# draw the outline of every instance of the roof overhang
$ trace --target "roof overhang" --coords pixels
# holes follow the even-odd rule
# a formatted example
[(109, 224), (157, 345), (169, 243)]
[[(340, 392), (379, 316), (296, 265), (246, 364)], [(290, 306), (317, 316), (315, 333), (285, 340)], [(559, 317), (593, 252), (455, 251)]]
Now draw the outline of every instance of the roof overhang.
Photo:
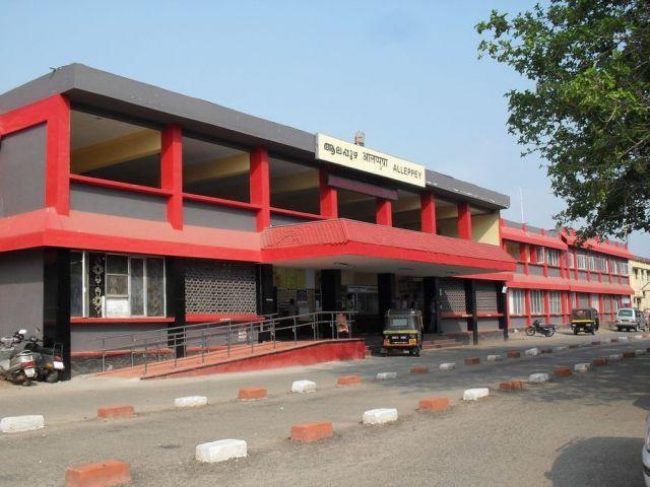
[(343, 219), (330, 220), (272, 227), (262, 233), (262, 260), (277, 266), (328, 269), (346, 269), (364, 272), (403, 274), (413, 276), (450, 276), (515, 271), (515, 261), (498, 246), (419, 232)]

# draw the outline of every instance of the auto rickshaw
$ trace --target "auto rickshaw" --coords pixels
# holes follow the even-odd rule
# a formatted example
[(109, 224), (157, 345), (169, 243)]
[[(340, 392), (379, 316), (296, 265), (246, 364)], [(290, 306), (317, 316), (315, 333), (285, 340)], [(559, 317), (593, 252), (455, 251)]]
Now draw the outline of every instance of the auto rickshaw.
[(571, 325), (574, 335), (576, 335), (580, 332), (595, 334), (595, 333), (599, 328), (599, 320), (598, 311), (594, 308), (578, 308), (572, 310), (571, 319)]
[(381, 352), (384, 356), (393, 351), (405, 352), (406, 350), (411, 355), (419, 356), (421, 351), (423, 326), (422, 313), (418, 310), (391, 310), (386, 311), (385, 320), (385, 324), (383, 334), (383, 344)]

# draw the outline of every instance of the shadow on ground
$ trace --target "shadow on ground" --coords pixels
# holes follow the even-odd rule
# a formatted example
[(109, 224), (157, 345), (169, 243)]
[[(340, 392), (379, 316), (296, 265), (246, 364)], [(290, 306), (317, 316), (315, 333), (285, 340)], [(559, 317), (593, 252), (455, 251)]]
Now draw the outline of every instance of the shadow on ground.
[(644, 486), (642, 472), (641, 451), (643, 443), (643, 438), (607, 437), (596, 437), (587, 439), (578, 439), (561, 447), (558, 451), (559, 455), (553, 464), (551, 470), (545, 474), (554, 487), (603, 487), (622, 486), (621, 478), (629, 477), (629, 471), (638, 471), (638, 481), (626, 487)]

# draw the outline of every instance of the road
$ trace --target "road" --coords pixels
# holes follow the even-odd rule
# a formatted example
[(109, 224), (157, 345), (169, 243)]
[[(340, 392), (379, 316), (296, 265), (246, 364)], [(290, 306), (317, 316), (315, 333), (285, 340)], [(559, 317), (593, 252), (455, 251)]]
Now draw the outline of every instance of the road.
[[(459, 400), (465, 387), (489, 386), (494, 391), (502, 380), (525, 377), (534, 372), (551, 372), (555, 366), (587, 362), (592, 358), (650, 346), (650, 339), (557, 351), (534, 358), (512, 359), (486, 364), (486, 354), (503, 353), (510, 349), (522, 350), (536, 344), (557, 345), (592, 342), (592, 337), (557, 336), (552, 339), (528, 339), (477, 347), (426, 352), (419, 358), (395, 357), (263, 372), (146, 383), (81, 379), (52, 387), (1, 389), (0, 416), (36, 413), (45, 415), (47, 427), (39, 432), (0, 436), (4, 464), (12, 467), (0, 473), (0, 485), (61, 486), (66, 465), (115, 458), (131, 462), (135, 486), (278, 485), (319, 485), (572, 486), (642, 486), (640, 452), (643, 441), (643, 423), (650, 405), (650, 354), (537, 386), (529, 385), (522, 393), (492, 393), (490, 398), (471, 404)], [(217, 465), (199, 465), (193, 459), (195, 446), (199, 443), (226, 438), (247, 439), (250, 457)], [(315, 444), (299, 445), (287, 440), (292, 423), (327, 419), (334, 423), (335, 437)], [(380, 407), (396, 407), (401, 415), (398, 423), (380, 427), (362, 426), (360, 421), (363, 411)], [(136, 418), (106, 422), (93, 418), (97, 406), (127, 402), (136, 405)], [(441, 413), (416, 412), (419, 398), (443, 394), (452, 400), (452, 408)], [(173, 410), (173, 397), (189, 394), (206, 394), (211, 401), (207, 407), (194, 410)], [(262, 385), (269, 389), (268, 399), (244, 404), (234, 399), (239, 386)], [(292, 379), (315, 379), (320, 391), (306, 396), (287, 393)], [(360, 386), (335, 387), (337, 375), (360, 372), (364, 380)], [(372, 379), (378, 371), (398, 371), (397, 380), (379, 382)], [(407, 371), (413, 364), (430, 366), (430, 374), (410, 376)], [(456, 361), (458, 369), (440, 372), (438, 363)], [(464, 357), (481, 356), (481, 365), (463, 366)]]

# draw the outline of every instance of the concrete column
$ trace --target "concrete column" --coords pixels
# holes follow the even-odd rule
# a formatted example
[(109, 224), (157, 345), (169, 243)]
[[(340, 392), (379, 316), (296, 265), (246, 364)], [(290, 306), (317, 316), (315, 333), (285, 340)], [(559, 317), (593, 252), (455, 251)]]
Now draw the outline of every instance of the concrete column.
[(321, 168), (319, 174), (320, 202), (320, 215), (329, 218), (338, 218), (338, 193), (336, 188), (332, 187), (328, 184), (328, 170)]
[(504, 293), (504, 287), (505, 289), (507, 284), (504, 280), (504, 282), (495, 282), (497, 301), (497, 312), (501, 314), (499, 321), (499, 328), (503, 330), (503, 335), (505, 341), (509, 338), (509, 315), (507, 293), (507, 289)]
[(261, 264), (257, 266), (256, 285), (257, 283), (257, 315), (268, 315), (274, 313), (276, 310), (275, 296), (273, 282), (273, 266), (269, 264)]
[(376, 207), (376, 223), (380, 225), (392, 226), (392, 201), (378, 197)]
[(470, 207), (469, 203), (458, 203), (458, 215), (457, 219), (458, 237), (462, 239), (468, 240), (472, 240), (472, 219), (471, 214)]
[(183, 228), (183, 181), (182, 158), (182, 132), (180, 127), (176, 125), (169, 125), (162, 131), (161, 142), (161, 188), (171, 192), (171, 196), (168, 197), (167, 208), (167, 217), (168, 221), (173, 228), (179, 230)]
[(389, 273), (382, 273), (377, 275), (378, 291), (378, 310), (380, 327), (383, 331), (384, 318), (386, 313), (392, 306), (396, 291), (396, 278), (395, 274)]
[(465, 287), (466, 309), (467, 314), (469, 315), (467, 319), (467, 325), (468, 331), (472, 331), (472, 341), (474, 345), (477, 345), (479, 341), (478, 328), (477, 306), (476, 291), (476, 282), (472, 279), (465, 279), (464, 282)]
[(425, 233), (435, 234), (437, 233), (436, 212), (435, 198), (431, 192), (421, 193), (421, 208), (420, 212), (421, 218), (421, 231)]
[(168, 338), (168, 345), (174, 349), (175, 355), (178, 358), (184, 357), (186, 353), (184, 342), (186, 334), (178, 329), (186, 326), (185, 274), (185, 259), (176, 257), (174, 258), (167, 257), (165, 263), (166, 268), (167, 298), (167, 315), (174, 318), (174, 322), (169, 325), (170, 330)]
[(69, 380), (71, 376), (71, 340), (70, 317), (70, 249), (45, 248), (43, 252), (43, 269), (44, 289), (43, 312), (43, 338), (45, 346), (50, 347), (57, 343), (63, 345), (63, 362), (66, 367), (61, 380)]
[(425, 277), (423, 280), (424, 306), (423, 313), (423, 319), (425, 327), (425, 332), (432, 333), (441, 333), (440, 304), (439, 292), (440, 293), (439, 277)]
[(270, 172), (268, 152), (265, 148), (261, 147), (253, 150), (250, 155), (250, 202), (261, 207), (258, 211), (257, 216), (257, 231), (260, 232), (270, 226)]

